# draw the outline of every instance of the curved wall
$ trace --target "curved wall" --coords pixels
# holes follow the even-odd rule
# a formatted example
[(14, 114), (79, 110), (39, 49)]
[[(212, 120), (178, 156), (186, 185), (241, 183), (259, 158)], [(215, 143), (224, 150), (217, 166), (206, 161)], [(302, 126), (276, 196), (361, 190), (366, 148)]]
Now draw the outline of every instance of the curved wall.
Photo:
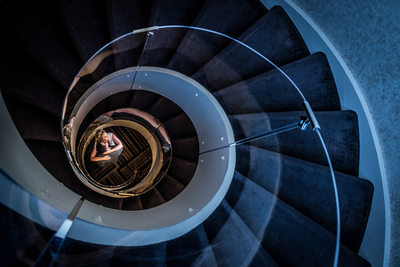
[[(400, 181), (398, 177), (400, 170), (399, 161), (400, 137), (400, 78), (399, 74), (400, 66), (400, 23), (400, 2), (396, 0), (371, 1), (321, 0), (260, 0), (268, 7), (275, 5), (282, 5), (294, 21), (310, 49), (310, 53), (321, 49), (311, 33), (307, 32), (307, 26), (301, 25), (305, 20), (322, 33), (322, 39), (326, 39), (333, 50), (340, 58), (339, 62), (350, 75), (350, 82), (353, 86), (360, 102), (353, 101), (354, 93), (347, 90), (345, 78), (336, 74), (335, 65), (330, 61), (338, 87), (343, 109), (355, 109), (359, 115), (361, 140), (360, 176), (372, 180), (375, 186), (374, 201), (385, 205), (375, 205), (371, 212), (371, 217), (375, 217), (366, 234), (363, 245), (360, 250), (360, 254), (364, 256), (375, 266), (397, 266), (400, 262), (400, 206), (395, 204), (400, 201)], [(374, 246), (373, 241), (384, 243), (384, 253), (381, 245)], [(376, 150), (378, 166), (368, 165), (375, 160)], [(363, 128), (368, 126), (372, 128), (369, 135)], [(375, 142), (372, 146), (366, 143), (371, 138)], [(361, 108), (365, 114), (361, 114), (357, 108)], [(383, 223), (385, 233), (380, 232)]]

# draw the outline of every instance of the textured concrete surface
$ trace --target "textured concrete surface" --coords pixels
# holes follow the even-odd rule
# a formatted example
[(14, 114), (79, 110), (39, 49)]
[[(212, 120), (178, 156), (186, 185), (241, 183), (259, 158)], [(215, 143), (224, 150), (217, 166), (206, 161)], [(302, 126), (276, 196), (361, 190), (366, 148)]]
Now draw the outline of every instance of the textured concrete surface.
[(304, 10), (323, 31), (338, 50), (355, 77), (364, 95), (373, 118), (382, 150), (391, 204), (391, 237), (390, 266), (398, 266), (400, 260), (400, 205), (396, 204), (400, 199), (400, 181), (399, 177), (400, 171), (399, 159), (400, 143), (400, 129), (399, 125), (400, 119), (400, 33), (400, 2), (396, 0), (386, 0), (382, 1), (374, 0), (365, 1), (359, 0), (352, 1), (340, 0), (294, 0), (294, 2)]

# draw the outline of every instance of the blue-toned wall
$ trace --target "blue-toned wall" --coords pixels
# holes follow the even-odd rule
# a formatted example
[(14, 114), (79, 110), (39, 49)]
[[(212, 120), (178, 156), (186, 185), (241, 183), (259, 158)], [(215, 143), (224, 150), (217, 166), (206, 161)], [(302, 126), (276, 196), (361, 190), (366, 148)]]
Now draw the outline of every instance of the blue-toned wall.
[(390, 241), (390, 248), (386, 247), (388, 253), (385, 257), (390, 266), (399, 266), (400, 260), (400, 136), (400, 0), (355, 0), (351, 1), (345, 0), (291, 0), (303, 10), (324, 33), (340, 54), (353, 75), (364, 98), (375, 127), (383, 162), (383, 182), (390, 203), (389, 208), (390, 227), (389, 231)]

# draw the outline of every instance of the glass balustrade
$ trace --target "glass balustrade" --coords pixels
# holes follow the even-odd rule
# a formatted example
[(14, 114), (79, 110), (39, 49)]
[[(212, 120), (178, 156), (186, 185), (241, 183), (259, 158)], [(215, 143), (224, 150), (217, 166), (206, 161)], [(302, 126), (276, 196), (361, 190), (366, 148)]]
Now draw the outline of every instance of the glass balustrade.
[[(64, 104), (61, 125), (64, 146), (70, 163), (81, 182), (97, 192), (111, 197), (128, 198), (147, 193), (161, 181), (171, 168), (175, 168), (174, 173), (180, 172), (178, 164), (171, 164), (176, 156), (182, 158), (190, 149), (196, 154), (195, 165), (206, 164), (202, 160), (213, 153), (233, 147), (236, 154), (235, 167), (231, 185), (221, 205), (203, 224), (206, 233), (213, 238), (207, 245), (202, 244), (192, 253), (204, 256), (210, 248), (216, 253), (224, 254), (228, 249), (235, 252), (230, 255), (241, 265), (249, 264), (266, 251), (279, 254), (277, 243), (284, 246), (294, 242), (289, 236), (317, 235), (314, 245), (297, 244), (305, 250), (315, 249), (315, 245), (337, 236), (330, 255), (333, 265), (337, 267), (340, 244), (340, 224), (339, 197), (332, 165), (340, 172), (343, 159), (328, 157), (336, 148), (332, 134), (341, 131), (341, 127), (329, 124), (330, 112), (323, 110), (323, 94), (308, 87), (307, 73), (293, 73), (293, 60), (297, 58), (296, 51), (288, 55), (283, 55), (285, 47), (278, 47), (272, 51), (257, 41), (257, 34), (232, 37), (204, 28), (175, 25), (166, 25), (137, 30), (122, 36), (107, 44), (88, 60), (76, 76), (68, 91)], [(233, 139), (218, 132), (208, 140), (203, 140), (198, 125), (207, 128), (207, 120), (211, 120), (206, 110), (202, 110), (203, 118), (198, 124), (193, 117), (201, 111), (204, 102), (214, 102), (223, 109), (222, 117), (228, 120), (233, 133)], [(94, 148), (102, 139), (95, 139), (100, 130), (111, 133), (123, 144), (123, 151), (109, 167), (99, 166), (92, 162)], [(198, 135), (185, 132), (185, 126), (175, 109), (185, 113), (196, 129)], [(178, 85), (182, 80), (200, 90), (190, 98), (185, 90), (176, 91), (173, 85)], [(213, 235), (209, 234), (212, 230), (211, 223), (219, 220), (221, 228)], [(185, 138), (196, 138), (195, 146), (183, 145)], [(178, 254), (170, 257), (192, 257), (193, 255)], [(178, 108), (167, 101), (183, 103)], [(278, 240), (275, 231), (279, 231), (284, 238)], [(108, 157), (103, 155), (103, 163), (107, 165)], [(179, 240), (189, 239), (190, 232)], [(323, 225), (329, 232), (321, 231)], [(335, 217), (337, 224), (331, 224)], [(322, 184), (320, 180), (328, 181)]]

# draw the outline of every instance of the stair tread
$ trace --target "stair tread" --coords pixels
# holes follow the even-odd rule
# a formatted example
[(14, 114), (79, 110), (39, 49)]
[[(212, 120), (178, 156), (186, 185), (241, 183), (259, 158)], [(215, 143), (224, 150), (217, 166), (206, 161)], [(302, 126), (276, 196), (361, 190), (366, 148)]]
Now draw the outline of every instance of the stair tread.
[(158, 99), (158, 95), (154, 93), (148, 91), (140, 90), (133, 90), (133, 95), (129, 104), (129, 107), (137, 109), (144, 111), (148, 111), (146, 110)]
[[(13, 53), (5, 53), (2, 57), (1, 72), (4, 74), (0, 82), (2, 92), (17, 97), (22, 101), (55, 115), (60, 116), (65, 95), (65, 91), (48, 73), (26, 54), (21, 51), (17, 54)], [(2, 48), (6, 51), (19, 46), (16, 44), (8, 44), (1, 44)], [(19, 64), (17, 69), (16, 67), (9, 68), (16, 63), (14, 62), (24, 62), (24, 64)]]
[(181, 108), (176, 104), (172, 101), (162, 96), (159, 96), (157, 100), (148, 108), (147, 112), (162, 122), (166, 121), (167, 119), (175, 116), (183, 112)]
[(195, 172), (197, 165), (197, 163), (175, 157), (173, 157), (171, 161), (170, 167), (168, 171), (168, 175), (172, 176), (173, 178), (177, 180), (182, 184), (186, 186), (189, 183), (193, 176)]
[(65, 186), (79, 195), (85, 196), (87, 200), (105, 207), (114, 208), (118, 208), (119, 204), (119, 199), (107, 198), (85, 186), (75, 175), (67, 159), (62, 142), (56, 142), (33, 140), (25, 140), (27, 145), (39, 161), (47, 170), (54, 177)]
[(184, 113), (181, 113), (163, 122), (163, 124), (166, 130), (170, 137), (170, 138), (174, 139), (178, 138), (196, 136), (196, 131), (189, 117)]
[[(252, 146), (239, 146), (237, 149), (237, 171), (238, 171), (265, 189), (277, 195), (279, 199), (293, 207), (318, 223), (334, 234), (336, 231), (336, 208), (332, 183), (329, 168), (326, 166), (279, 154), (279, 153)], [(341, 215), (342, 243), (356, 252), (359, 250), (367, 223), (373, 195), (373, 186), (369, 181), (353, 176), (338, 172), (335, 172), (339, 196)], [(241, 193), (241, 187), (230, 194), (233, 199)]]
[(187, 159), (191, 161), (196, 162), (198, 161), (199, 153), (199, 142), (197, 137), (188, 137), (184, 138), (172, 139), (171, 142), (172, 147), (174, 156), (181, 158)]
[(157, 189), (162, 195), (166, 202), (172, 199), (178, 195), (185, 187), (182, 183), (175, 179), (171, 176), (167, 174), (163, 178), (157, 185)]
[(264, 250), (260, 247), (260, 243), (254, 235), (232, 207), (231, 208), (225, 199), (221, 204), (222, 207), (228, 215), (219, 229), (218, 233), (210, 240), (210, 245), (214, 252), (218, 265), (227, 266), (247, 266), (257, 253), (258, 257), (262, 256), (264, 266), (277, 266), (273, 258)]
[[(218, 91), (214, 92), (214, 95), (223, 107), (227, 114), (241, 114), (261, 112), (269, 112), (303, 110), (301, 97), (291, 83), (277, 70), (271, 70)], [(282, 69), (298, 86), (314, 110), (340, 110), (340, 103), (333, 76), (326, 58), (324, 54), (320, 53), (316, 53), (283, 66)]]
[(105, 13), (104, 7), (97, 2), (92, 0), (81, 1), (79, 0), (72, 1), (68, 0), (63, 0), (56, 3), (59, 15), (70, 37), (74, 43), (75, 47), (83, 60), (86, 61), (98, 50), (103, 46), (110, 41), (107, 25), (104, 19)]
[(121, 108), (125, 108), (129, 107), (130, 102), (132, 98), (133, 92), (134, 91), (124, 91), (110, 96), (110, 110), (113, 110)]
[(143, 207), (140, 196), (135, 196), (137, 197), (131, 197), (123, 199), (123, 202), (122, 209), (127, 210), (142, 210), (143, 208)]
[(57, 265), (60, 266), (99, 266), (109, 266), (114, 254), (115, 248), (114, 246), (106, 246), (95, 244), (79, 241), (74, 239), (66, 238), (57, 257)]
[(71, 41), (66, 36), (63, 26), (56, 15), (55, 8), (45, 2), (37, 3), (26, 1), (21, 9), (21, 4), (13, 1), (12, 6), (7, 6), (7, 12), (4, 19), (8, 26), (12, 27), (14, 34), (8, 38), (14, 38), (24, 44), (25, 51), (39, 62), (42, 67), (66, 90), (77, 73), (82, 63)]
[(160, 205), (166, 202), (164, 198), (160, 192), (158, 191), (156, 187), (153, 188), (153, 189), (146, 193), (140, 196), (143, 207), (143, 209), (149, 209)]
[[(147, 1), (135, 0), (131, 1), (125, 0), (106, 0), (106, 7), (108, 18), (110, 32), (112, 39), (119, 37), (136, 29), (146, 28), (148, 24), (148, 19), (151, 8), (151, 1)], [(138, 65), (140, 56), (142, 52), (146, 34), (136, 34), (112, 44), (112, 48), (114, 55), (116, 69), (121, 69)]]
[[(269, 252), (279, 265), (290, 266), (319, 266), (332, 264), (336, 241), (335, 236), (324, 228), (302, 214), (298, 211), (278, 199), (272, 194), (240, 174), (236, 173), (234, 177), (236, 183), (244, 183), (242, 192), (239, 199), (235, 204), (233, 208), (261, 242), (262, 246)], [(339, 264), (345, 266), (370, 266), (365, 260), (341, 244)]]
[[(327, 147), (334, 169), (354, 176), (358, 176), (359, 149), (358, 130), (358, 122), (356, 113), (352, 111), (317, 111), (315, 114), (321, 127), (321, 132)], [(310, 130), (302, 131), (299, 129), (281, 133), (272, 137), (260, 139), (250, 143), (252, 145), (278, 152), (320, 164), (327, 165), (326, 158), (321, 144), (317, 134)], [(290, 112), (260, 113), (229, 116), (234, 132), (236, 141), (237, 140), (286, 125), (298, 122), (301, 116), (307, 115), (302, 111), (292, 111)]]
[(162, 267), (166, 266), (167, 251), (166, 246), (166, 242), (162, 242), (157, 244), (137, 247), (133, 246), (129, 247), (125, 247), (119, 246), (115, 248), (113, 257), (111, 260), (110, 266), (141, 266), (145, 265), (152, 266), (158, 266)]
[[(234, 37), (238, 35), (261, 16), (266, 10), (264, 6), (258, 1), (246, 1), (234, 0), (230, 1), (216, 0), (208, 0), (198, 13), (193, 23), (193, 25), (221, 32)], [(197, 31), (191, 30), (187, 32), (167, 67), (187, 75), (191, 75), (199, 68), (209, 60), (220, 50), (229, 43), (228, 39), (219, 36)]]
[[(301, 36), (292, 22), (285, 12), (281, 7), (277, 6), (272, 9), (244, 32), (238, 39), (247, 45), (251, 47), (266, 57), (278, 66), (283, 65), (303, 57), (309, 55), (308, 50)], [(248, 78), (272, 69), (272, 65), (253, 52), (236, 42), (233, 42), (212, 59), (194, 75), (192, 77), (201, 83), (211, 91), (223, 88)]]
[[(201, 224), (189, 232), (182, 236), (176, 239), (167, 242), (167, 265), (174, 266), (190, 266), (201, 256), (203, 251), (208, 248), (209, 244), (204, 228)], [(202, 260), (202, 264), (206, 263)]]
[[(191, 25), (193, 19), (204, 1), (188, 1), (184, 0), (176, 1), (154, 0), (149, 21), (149, 26), (176, 25)], [(168, 63), (186, 32), (186, 29), (162, 29), (154, 32), (149, 41), (143, 59), (143, 65), (148, 66), (152, 66), (165, 67)]]
[(61, 139), (59, 123), (59, 117), (33, 106), (31, 106), (22, 102), (17, 98), (8, 95), (4, 95), (5, 102), (7, 103), (7, 106), (15, 125), (23, 138), (25, 139), (42, 140), (59, 142)]

